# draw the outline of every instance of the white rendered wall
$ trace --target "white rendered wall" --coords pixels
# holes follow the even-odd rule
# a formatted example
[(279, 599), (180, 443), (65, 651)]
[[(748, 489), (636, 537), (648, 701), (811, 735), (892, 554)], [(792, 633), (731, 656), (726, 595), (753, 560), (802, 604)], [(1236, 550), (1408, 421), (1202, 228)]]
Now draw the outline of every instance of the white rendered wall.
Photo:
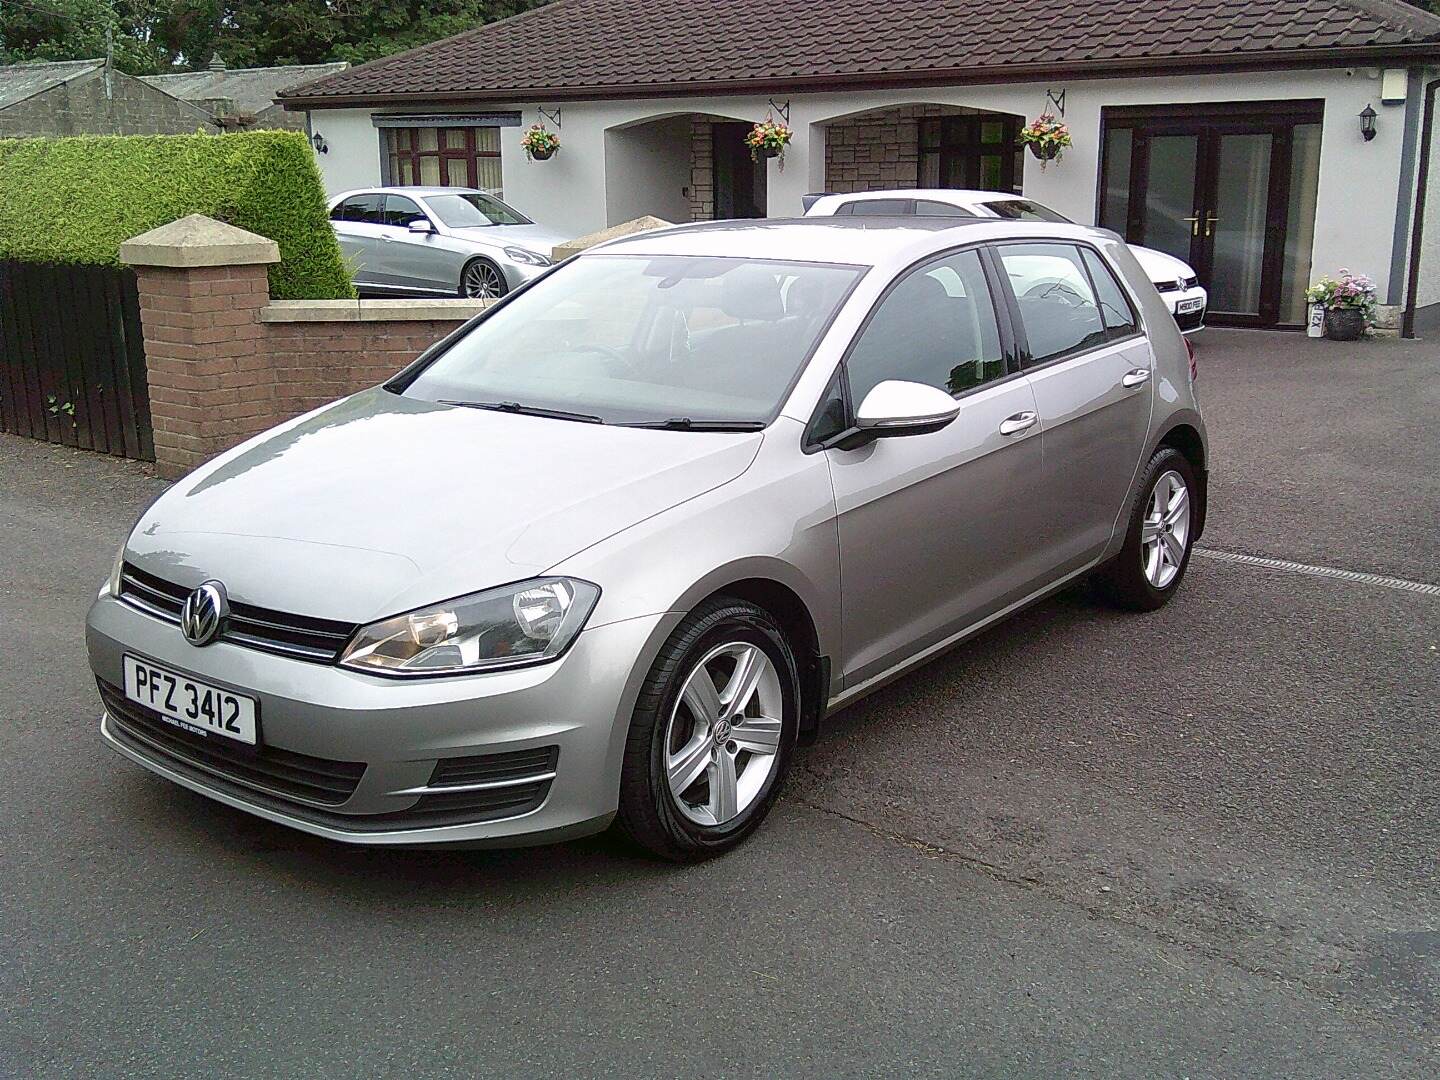
[[(795, 134), (782, 172), (779, 161), (770, 161), (768, 205), (771, 217), (800, 214), (802, 194), (824, 188), (824, 123), (858, 112), (919, 101), (1035, 116), (1045, 107), (1045, 89), (1066, 90), (1066, 115), (1076, 143), (1063, 159), (1043, 170), (1032, 156), (1025, 156), (1024, 192), (1078, 221), (1094, 223), (1098, 190), (1101, 108), (1287, 98), (1322, 99), (1325, 104), (1312, 276), (1342, 267), (1372, 275), (1384, 288), (1389, 276), (1403, 128), (1403, 109), (1381, 106), (1378, 69), (1331, 70), (1099, 80), (790, 95), (790, 125)], [(673, 220), (681, 208), (673, 190), (690, 145), (676, 124), (673, 149), (662, 136), (671, 124), (643, 132), (632, 124), (696, 113), (759, 121), (768, 112), (766, 97), (730, 96), (564, 103), (560, 152), (549, 162), (528, 162), (518, 145), (522, 128), (501, 129), (505, 198), (538, 221), (577, 236), (646, 213)], [(363, 110), (315, 111), (312, 122), (332, 148), (320, 161), (328, 190), (379, 182), (379, 135)], [(1362, 141), (1357, 116), (1372, 101), (1380, 114), (1375, 140)], [(535, 105), (485, 105), (486, 111), (520, 108), (525, 126), (539, 118)], [(1440, 243), (1432, 230), (1426, 246)]]

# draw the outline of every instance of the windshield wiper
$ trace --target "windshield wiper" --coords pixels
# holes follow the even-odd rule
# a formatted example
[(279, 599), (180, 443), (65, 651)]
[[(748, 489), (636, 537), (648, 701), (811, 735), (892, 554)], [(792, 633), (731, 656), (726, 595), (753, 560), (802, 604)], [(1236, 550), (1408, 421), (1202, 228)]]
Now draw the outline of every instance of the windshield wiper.
[(503, 412), (561, 420), (600, 424), (606, 423), (600, 416), (589, 414), (524, 405), (513, 401), (487, 402), (478, 402), (454, 400), (442, 400), (438, 403), (454, 406)]
[(766, 425), (761, 421), (695, 420), (688, 417), (673, 417), (662, 421), (639, 422), (619, 425), (629, 427), (668, 430), (681, 430), (731, 432), (746, 432), (763, 430)]

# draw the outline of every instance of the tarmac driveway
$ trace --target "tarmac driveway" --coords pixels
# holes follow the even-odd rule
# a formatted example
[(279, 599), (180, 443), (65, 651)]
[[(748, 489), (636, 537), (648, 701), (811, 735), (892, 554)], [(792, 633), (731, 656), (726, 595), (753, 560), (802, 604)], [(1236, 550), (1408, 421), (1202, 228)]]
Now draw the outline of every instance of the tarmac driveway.
[[(614, 1076), (1434, 1076), (1440, 1069), (1440, 737), (1440, 594), (1405, 584), (1440, 585), (1435, 529), (1440, 502), (1440, 347), (1407, 341), (1345, 346), (1284, 335), (1209, 331), (1199, 339), (1202, 386), (1213, 442), (1216, 487), (1204, 547), (1177, 602), (1149, 617), (1095, 608), (1078, 589), (1028, 613), (834, 718), (765, 828), (740, 852), (698, 868), (657, 867), (603, 838), (545, 849), (488, 853), (362, 852), (291, 833), (166, 784), (106, 751), (96, 735), (97, 701), (83, 661), (82, 616), (125, 528), (161, 485), (135, 465), (0, 436), (0, 979), (0, 1075)], [(1401, 579), (1352, 581), (1331, 569)], [(1311, 565), (1283, 569), (1234, 555)]]

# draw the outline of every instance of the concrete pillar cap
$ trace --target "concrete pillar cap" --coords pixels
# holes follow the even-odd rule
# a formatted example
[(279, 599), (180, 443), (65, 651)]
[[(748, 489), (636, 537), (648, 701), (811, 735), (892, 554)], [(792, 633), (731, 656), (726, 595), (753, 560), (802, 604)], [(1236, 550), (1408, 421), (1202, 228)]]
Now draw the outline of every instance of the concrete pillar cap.
[(141, 234), (121, 244), (119, 254), (121, 262), (134, 266), (191, 268), (270, 264), (281, 261), (278, 245), (270, 239), (199, 214), (192, 214)]

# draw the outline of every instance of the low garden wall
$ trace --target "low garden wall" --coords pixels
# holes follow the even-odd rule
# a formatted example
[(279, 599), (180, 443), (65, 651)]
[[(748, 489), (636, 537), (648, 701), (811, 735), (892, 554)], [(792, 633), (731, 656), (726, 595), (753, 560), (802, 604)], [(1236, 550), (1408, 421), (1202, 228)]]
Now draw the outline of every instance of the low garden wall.
[(173, 479), (248, 437), (320, 405), (384, 380), (486, 306), (485, 300), (310, 300), (270, 301), (267, 268), (280, 257), (276, 245), (261, 236), (194, 215), (137, 237), (121, 246), (121, 259), (136, 269), (158, 474)]

